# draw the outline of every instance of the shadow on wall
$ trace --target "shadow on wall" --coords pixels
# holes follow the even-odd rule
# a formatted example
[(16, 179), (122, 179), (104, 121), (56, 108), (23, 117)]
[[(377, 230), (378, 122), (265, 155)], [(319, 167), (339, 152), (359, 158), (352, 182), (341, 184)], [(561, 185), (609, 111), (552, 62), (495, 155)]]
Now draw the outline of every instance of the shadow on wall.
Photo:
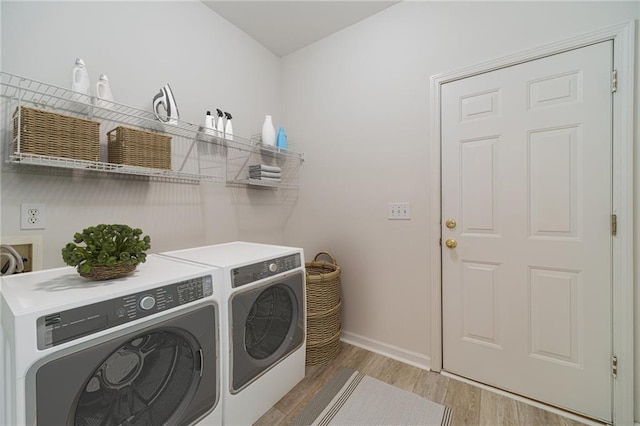
[(282, 239), (282, 233), (298, 201), (298, 189), (286, 188), (254, 187), (235, 187), (230, 189), (232, 194), (232, 207), (236, 216), (238, 227), (239, 239), (250, 241), (265, 241), (273, 244), (278, 242), (273, 242), (274, 232), (278, 233), (280, 239)]

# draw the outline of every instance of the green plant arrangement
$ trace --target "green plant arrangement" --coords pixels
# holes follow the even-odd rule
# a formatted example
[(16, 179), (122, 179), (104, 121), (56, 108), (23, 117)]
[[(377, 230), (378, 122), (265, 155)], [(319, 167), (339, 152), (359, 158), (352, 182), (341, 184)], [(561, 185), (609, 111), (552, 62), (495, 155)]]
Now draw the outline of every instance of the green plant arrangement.
[(84, 229), (81, 233), (74, 233), (73, 242), (68, 243), (62, 250), (63, 261), (68, 265), (76, 267), (79, 274), (83, 277), (98, 280), (117, 278), (125, 276), (133, 272), (138, 264), (146, 261), (146, 250), (150, 249), (150, 236), (142, 236), (142, 230), (138, 228), (134, 229), (126, 225), (116, 224), (101, 224)]

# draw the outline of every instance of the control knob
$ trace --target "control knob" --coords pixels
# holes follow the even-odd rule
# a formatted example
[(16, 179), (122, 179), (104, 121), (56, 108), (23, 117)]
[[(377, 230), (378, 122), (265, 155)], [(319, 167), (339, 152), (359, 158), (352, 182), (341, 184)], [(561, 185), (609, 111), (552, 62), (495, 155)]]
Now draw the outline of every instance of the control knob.
[(269, 271), (274, 272), (276, 272), (278, 269), (278, 267), (276, 263), (270, 263), (268, 269), (269, 267)]
[(152, 309), (155, 305), (156, 301), (154, 297), (149, 295), (142, 297), (139, 302), (139, 305), (141, 309), (146, 311)]

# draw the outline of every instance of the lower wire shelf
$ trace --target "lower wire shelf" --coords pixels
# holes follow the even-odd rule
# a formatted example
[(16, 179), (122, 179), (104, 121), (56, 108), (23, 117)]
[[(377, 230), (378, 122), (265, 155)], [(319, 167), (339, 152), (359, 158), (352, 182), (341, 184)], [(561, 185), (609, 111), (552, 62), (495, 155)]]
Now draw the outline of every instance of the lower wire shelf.
[[(298, 189), (298, 177), (299, 169), (304, 160), (302, 154), (291, 150), (287, 150), (262, 144), (258, 136), (254, 136), (249, 143), (229, 143), (227, 155), (227, 185), (241, 185), (277, 189)], [(257, 178), (251, 174), (252, 167), (266, 166), (270, 170), (276, 169), (276, 178)]]
[(215, 182), (223, 182), (221, 177), (174, 171), (170, 170), (157, 169), (110, 163), (81, 160), (58, 157), (43, 156), (34, 154), (14, 153), (9, 159), (10, 164), (39, 166), (95, 172), (118, 173), (128, 175), (133, 175), (144, 176), (161, 180), (166, 180), (179, 181), (187, 183), (197, 183), (203, 180)]

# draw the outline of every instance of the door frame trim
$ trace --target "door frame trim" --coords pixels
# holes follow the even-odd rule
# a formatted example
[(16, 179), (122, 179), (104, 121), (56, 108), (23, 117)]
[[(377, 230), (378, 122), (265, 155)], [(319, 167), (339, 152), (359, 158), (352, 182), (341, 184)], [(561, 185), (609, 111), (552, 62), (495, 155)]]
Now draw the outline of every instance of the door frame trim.
[(614, 67), (618, 72), (618, 88), (611, 102), (614, 112), (612, 121), (613, 139), (612, 165), (613, 169), (612, 207), (618, 221), (618, 235), (612, 237), (612, 321), (613, 351), (618, 360), (618, 373), (613, 382), (613, 409), (612, 418), (614, 424), (634, 424), (634, 418), (634, 214), (634, 152), (633, 147), (634, 133), (635, 21), (633, 20), (594, 32), (452, 71), (432, 76), (430, 80), (430, 122), (431, 186), (430, 208), (431, 218), (430, 229), (431, 335), (431, 370), (439, 372), (442, 368), (442, 324), (441, 217), (441, 86), (446, 83), (530, 61), (609, 40), (614, 42)]

